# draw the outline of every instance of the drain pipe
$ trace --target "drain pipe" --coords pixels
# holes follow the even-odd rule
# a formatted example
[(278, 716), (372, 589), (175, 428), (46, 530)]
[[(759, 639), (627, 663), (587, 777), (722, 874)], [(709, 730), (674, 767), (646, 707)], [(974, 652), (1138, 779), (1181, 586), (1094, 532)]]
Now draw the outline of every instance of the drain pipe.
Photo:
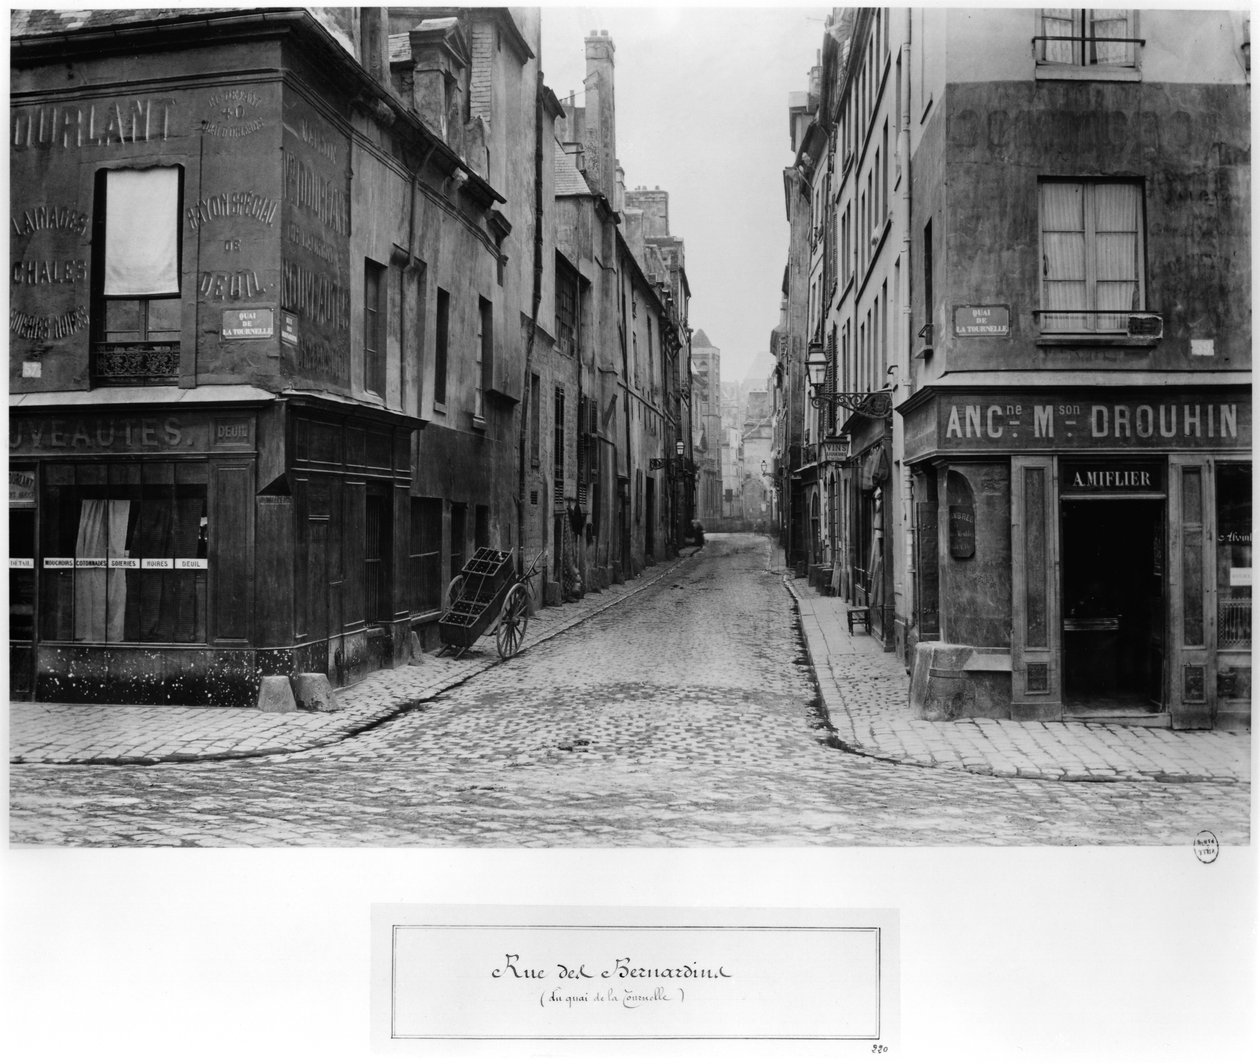
[[(910, 361), (913, 357), (911, 292), (913, 276), (912, 269), (910, 127), (912, 108), (910, 100), (911, 38), (912, 10), (908, 6), (903, 13), (903, 32), (900, 53), (901, 62), (900, 83), (901, 106), (898, 151), (902, 164), (899, 210), (901, 225), (902, 292), (897, 294), (902, 300), (901, 314), (902, 324), (899, 347), (903, 350), (898, 362), (895, 384), (902, 401), (908, 398), (911, 382)], [(911, 577), (916, 570), (914, 551), (914, 531), (916, 516), (914, 510), (911, 472), (904, 460), (904, 421), (894, 420), (893, 454), (900, 457), (899, 496), (902, 516), (903, 570), (904, 578), (903, 595), (905, 624), (910, 627), (917, 608), (914, 583)]]

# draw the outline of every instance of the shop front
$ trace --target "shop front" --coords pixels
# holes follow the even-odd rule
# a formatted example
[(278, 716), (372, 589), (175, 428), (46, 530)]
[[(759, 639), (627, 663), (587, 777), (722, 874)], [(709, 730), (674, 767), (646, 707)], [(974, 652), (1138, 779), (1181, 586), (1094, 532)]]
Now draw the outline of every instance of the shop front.
[[(41, 404), (42, 396), (26, 396), (10, 412), (10, 696), (41, 701), (156, 704), (250, 705), (264, 674), (320, 671), (343, 683), (354, 670), (346, 649), (366, 665), (370, 629), (383, 628), (388, 642), (405, 642), (405, 624), (397, 624), (388, 574), (395, 561), (394, 497), (409, 484), (409, 432), (405, 426), (347, 425), (324, 414), (314, 434), (300, 427), (313, 422), (248, 385), (203, 389), (145, 389), (145, 403), (119, 388), (81, 404)], [(348, 439), (361, 457), (321, 462), (302, 438), (317, 438), (325, 451)], [(359, 605), (374, 558), (383, 599), (371, 612)], [(384, 456), (374, 458), (364, 447), (373, 434), (384, 439)], [(331, 586), (344, 583), (348, 590), (335, 611)], [(321, 538), (312, 529), (321, 523), (334, 532)], [(332, 499), (342, 506), (334, 522)]]
[[(1238, 728), (1250, 725), (1251, 398), (1241, 389), (1198, 387), (1172, 393), (1151, 389), (1068, 389), (1055, 393), (930, 389), (903, 405), (916, 508), (915, 697), (925, 713), (1049, 720), (1113, 720), (1178, 728)], [(950, 709), (942, 710), (942, 676), (948, 676)]]

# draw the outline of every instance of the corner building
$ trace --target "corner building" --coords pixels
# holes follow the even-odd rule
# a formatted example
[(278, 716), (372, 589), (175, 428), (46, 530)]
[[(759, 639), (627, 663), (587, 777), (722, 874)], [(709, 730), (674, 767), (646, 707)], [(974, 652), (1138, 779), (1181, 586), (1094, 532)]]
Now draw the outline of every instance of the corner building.
[(909, 630), (913, 656), (912, 704), (933, 714), (1041, 719), (1122, 720), (1183, 728), (1250, 727), (1251, 507), (1249, 45), (1243, 12), (916, 9), (909, 13), (911, 45), (896, 61), (910, 63), (911, 235), (914, 270), (909, 397), (899, 396), (913, 512)]
[[(326, 672), (337, 687), (401, 660), (442, 606), (442, 588), (475, 545), (514, 546), (521, 323), (533, 265), (537, 19), (497, 10), (416, 9), (391, 27), (384, 9), (16, 12), (12, 26), (10, 411), (11, 659), (14, 696), (66, 701), (252, 704), (263, 675)], [(502, 187), (516, 192), (514, 216), (504, 213)]]

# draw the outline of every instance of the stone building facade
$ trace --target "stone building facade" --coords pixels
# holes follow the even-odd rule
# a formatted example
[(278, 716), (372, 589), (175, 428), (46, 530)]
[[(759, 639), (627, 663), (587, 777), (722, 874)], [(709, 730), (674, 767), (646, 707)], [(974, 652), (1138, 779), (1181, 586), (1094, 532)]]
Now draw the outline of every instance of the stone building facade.
[[(433, 647), (448, 584), (477, 546), (545, 553), (547, 576), (572, 591), (638, 568), (670, 546), (664, 517), (646, 528), (628, 485), (664, 451), (664, 363), (644, 354), (663, 414), (601, 424), (634, 385), (617, 347), (623, 291), (647, 308), (655, 339), (681, 336), (686, 314), (645, 276), (614, 227), (601, 228), (590, 278), (560, 225), (556, 128), (565, 111), (541, 79), (538, 9), (428, 8), (16, 11), (11, 22), (10, 653), (13, 695), (47, 700), (251, 704), (264, 676), (323, 672), (338, 687)], [(640, 529), (637, 538), (599, 541), (621, 522)]]
[[(889, 9), (837, 9), (827, 24), (816, 113), (798, 148), (798, 174), (808, 179), (815, 241), (804, 337), (827, 363), (821, 393), (887, 394), (892, 407), (882, 428), (851, 419), (834, 425), (840, 496), (834, 589), (858, 606), (874, 602), (862, 589), (863, 496), (883, 488), (872, 558), (884, 566), (883, 600), (870, 628), (912, 668), (911, 702), (923, 715), (1112, 720), (1182, 728), (1250, 726), (1251, 516), (1249, 38), (1244, 14), (1227, 12)], [(794, 229), (789, 272), (804, 251)], [(780, 344), (803, 335), (781, 322)]]

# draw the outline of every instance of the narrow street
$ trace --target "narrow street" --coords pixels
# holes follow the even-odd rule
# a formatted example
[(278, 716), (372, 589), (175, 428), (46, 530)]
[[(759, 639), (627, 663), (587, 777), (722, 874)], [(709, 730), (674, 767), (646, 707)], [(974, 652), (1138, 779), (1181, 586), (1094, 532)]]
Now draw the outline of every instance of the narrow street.
[(830, 743), (787, 594), (767, 537), (719, 536), (663, 579), (625, 603), (377, 728), (320, 751), (250, 760), (141, 767), (11, 765), (11, 841), (16, 845), (133, 846), (612, 846), (1182, 844), (1208, 825), (1221, 836), (1246, 837), (1247, 784), (1128, 782), (1089, 784), (998, 778), (951, 770), (900, 766), (853, 755)]

